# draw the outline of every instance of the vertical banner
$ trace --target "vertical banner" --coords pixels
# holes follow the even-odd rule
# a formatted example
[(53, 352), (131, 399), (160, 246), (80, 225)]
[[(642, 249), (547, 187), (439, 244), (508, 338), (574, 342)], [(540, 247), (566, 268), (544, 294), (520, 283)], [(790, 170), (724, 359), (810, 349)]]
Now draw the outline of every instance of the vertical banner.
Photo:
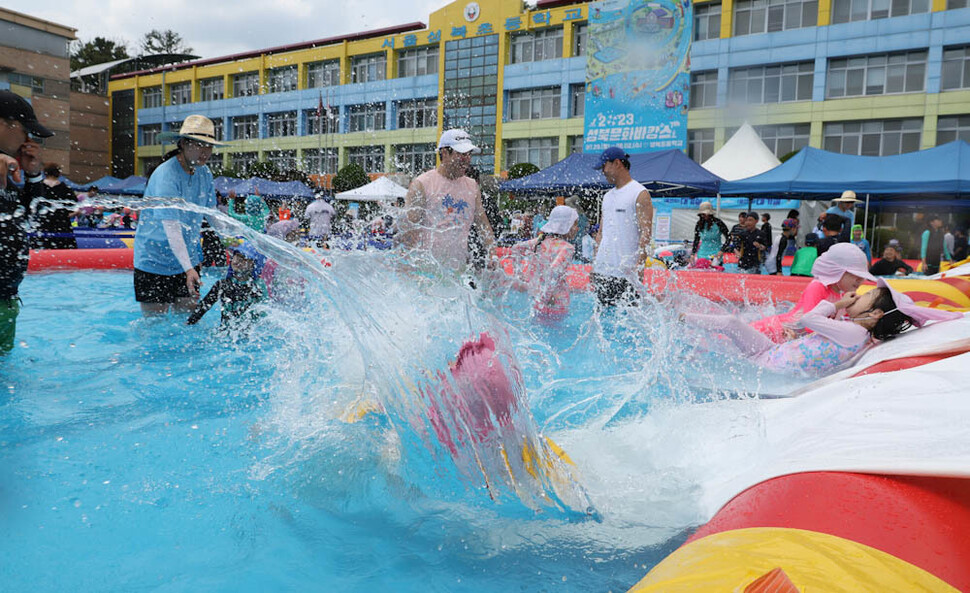
[(689, 55), (693, 28), (692, 3), (688, 0), (605, 0), (589, 4), (589, 42), (587, 47), (584, 152), (598, 152), (610, 146), (619, 146), (631, 153), (687, 148), (687, 114), (689, 101), (690, 67)]

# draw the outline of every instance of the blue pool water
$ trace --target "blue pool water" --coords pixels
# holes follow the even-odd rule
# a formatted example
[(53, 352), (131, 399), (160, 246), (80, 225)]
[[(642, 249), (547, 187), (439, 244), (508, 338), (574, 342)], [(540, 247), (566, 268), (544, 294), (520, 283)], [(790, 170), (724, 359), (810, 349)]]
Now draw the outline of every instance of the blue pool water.
[[(219, 331), (219, 312), (213, 309), (198, 326), (185, 327), (183, 315), (143, 320), (133, 299), (130, 272), (83, 272), (30, 275), (23, 284), (17, 348), (0, 363), (0, 589), (12, 591), (238, 591), (305, 590), (361, 591), (387, 587), (397, 591), (626, 591), (704, 519), (693, 500), (705, 477), (717, 463), (723, 435), (757, 430), (756, 419), (683, 414), (700, 400), (748, 397), (765, 379), (711, 357), (701, 367), (670, 302), (595, 317), (589, 296), (576, 295), (571, 317), (556, 327), (535, 323), (523, 296), (486, 286), (474, 291), (456, 281), (406, 273), (381, 253), (336, 254), (333, 269), (314, 268), (291, 253), (277, 254), (299, 282), (293, 301), (268, 305), (258, 327)], [(539, 495), (483, 488), (482, 480), (428, 439), (412, 387), (452, 361), (460, 343), (485, 331), (495, 335), (507, 353), (507, 364), (521, 368), (521, 388), (528, 407), (516, 421), (517, 438), (552, 437), (574, 459), (574, 482), (563, 491), (574, 508), (557, 508)], [(385, 410), (350, 422), (346, 413), (362, 401), (378, 401)], [(214, 269), (205, 275), (206, 289), (222, 272)]]

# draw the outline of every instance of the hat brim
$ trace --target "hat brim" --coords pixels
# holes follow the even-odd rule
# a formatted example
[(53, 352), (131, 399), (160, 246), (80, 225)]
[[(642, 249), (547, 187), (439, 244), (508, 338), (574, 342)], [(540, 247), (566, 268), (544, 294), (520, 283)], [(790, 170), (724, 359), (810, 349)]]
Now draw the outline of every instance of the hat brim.
[(182, 138), (189, 139), (209, 145), (214, 146), (227, 146), (227, 143), (214, 140), (205, 136), (190, 134), (181, 134), (169, 131), (158, 134), (157, 139), (163, 142), (173, 142)]
[(840, 197), (833, 200), (831, 201), (836, 202), (858, 202), (862, 201), (857, 198), (851, 197), (853, 198), (845, 197)]
[(481, 149), (470, 142), (460, 142), (453, 145), (439, 146), (439, 150), (443, 148), (450, 148), (450, 149), (463, 154), (477, 154), (481, 153)]
[(35, 120), (29, 121), (19, 120), (30, 135), (42, 138), (48, 138), (54, 136), (54, 133)]

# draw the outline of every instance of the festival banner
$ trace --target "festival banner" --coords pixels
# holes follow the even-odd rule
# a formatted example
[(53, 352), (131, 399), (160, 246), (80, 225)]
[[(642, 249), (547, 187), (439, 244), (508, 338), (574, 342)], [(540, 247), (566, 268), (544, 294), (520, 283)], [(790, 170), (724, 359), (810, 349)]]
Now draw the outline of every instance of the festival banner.
[(692, 3), (688, 0), (605, 0), (589, 4), (589, 42), (587, 47), (584, 152), (598, 152), (610, 146), (619, 146), (631, 153), (687, 148), (687, 115), (689, 102), (690, 66), (689, 56), (693, 28)]

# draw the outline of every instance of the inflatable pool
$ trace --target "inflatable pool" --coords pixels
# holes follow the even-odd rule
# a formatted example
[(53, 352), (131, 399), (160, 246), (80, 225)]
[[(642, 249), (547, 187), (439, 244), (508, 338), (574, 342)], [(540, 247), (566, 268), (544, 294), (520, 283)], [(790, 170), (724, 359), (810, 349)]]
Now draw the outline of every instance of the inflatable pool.
[(755, 467), (711, 483), (704, 496), (713, 512), (709, 521), (692, 535), (683, 546), (649, 572), (631, 591), (938, 591), (970, 591), (970, 453), (963, 427), (954, 425), (952, 418), (970, 410), (966, 394), (965, 370), (970, 361), (970, 317), (959, 320), (931, 326), (871, 349), (855, 366), (800, 390), (790, 399), (766, 401), (766, 435)]

